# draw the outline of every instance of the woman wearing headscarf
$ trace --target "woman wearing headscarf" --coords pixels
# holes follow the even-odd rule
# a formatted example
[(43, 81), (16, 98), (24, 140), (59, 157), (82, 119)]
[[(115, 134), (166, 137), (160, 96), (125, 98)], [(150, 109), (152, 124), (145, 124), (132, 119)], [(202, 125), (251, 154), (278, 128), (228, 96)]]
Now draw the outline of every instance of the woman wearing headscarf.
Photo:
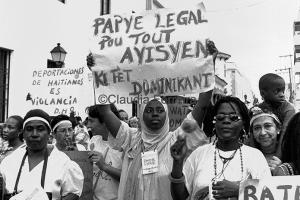
[(77, 200), (81, 194), (83, 186), (83, 174), (79, 166), (74, 162), (65, 154), (52, 145), (47, 146), (48, 137), (51, 131), (50, 118), (48, 114), (42, 110), (38, 109), (34, 109), (29, 111), (24, 118), (24, 122), (23, 126), (24, 132), (24, 139), (26, 142), (27, 146), (23, 148), (20, 148), (5, 158), (0, 165), (0, 171), (5, 182), (5, 189), (6, 191), (5, 200), (13, 196), (13, 199), (26, 199), (29, 197), (33, 198), (34, 194), (39, 196), (34, 199), (67, 200)]
[(170, 154), (170, 147), (176, 140), (179, 135), (188, 132), (187, 137), (188, 148), (191, 149), (208, 142), (208, 138), (203, 133), (200, 129), (205, 113), (206, 107), (211, 97), (212, 91), (201, 93), (197, 104), (192, 112), (188, 114), (187, 118), (180, 127), (173, 132), (169, 132), (169, 121), (167, 105), (158, 98), (153, 99), (146, 104), (142, 104), (140, 112), (141, 130), (135, 128), (131, 128), (125, 123), (120, 121), (112, 112), (109, 105), (102, 105), (99, 107), (102, 119), (113, 137), (116, 137), (118, 144), (122, 148), (125, 153), (123, 160), (122, 171), (118, 195), (119, 200), (155, 200), (159, 199), (170, 200), (172, 199), (170, 191), (170, 183), (168, 176), (172, 167), (172, 158)]
[(248, 109), (242, 101), (235, 97), (228, 96), (218, 100), (213, 109), (214, 121), (214, 130), (217, 140), (213, 143), (198, 147), (185, 161), (187, 148), (185, 138), (179, 138), (171, 149), (172, 156), (174, 160), (172, 171), (169, 176), (171, 183), (172, 196), (174, 200), (191, 199), (195, 199), (199, 200), (206, 199), (237, 199), (239, 194), (239, 183), (244, 180), (250, 178), (257, 179), (261, 179), (272, 176), (267, 163), (262, 153), (257, 149), (244, 145), (241, 140), (249, 129), (249, 122)]
[(62, 114), (57, 116), (52, 119), (50, 124), (52, 128), (53, 135), (56, 141), (55, 146), (61, 151), (67, 151), (74, 150), (85, 151), (86, 149), (83, 145), (75, 142), (74, 130), (72, 124), (69, 117), (65, 115)]

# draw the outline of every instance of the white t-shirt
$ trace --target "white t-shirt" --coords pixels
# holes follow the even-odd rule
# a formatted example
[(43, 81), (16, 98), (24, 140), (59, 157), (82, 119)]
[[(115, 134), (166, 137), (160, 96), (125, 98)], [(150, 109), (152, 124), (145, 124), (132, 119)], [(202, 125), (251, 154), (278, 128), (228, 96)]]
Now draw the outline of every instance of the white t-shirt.
[[(223, 163), (221, 159), (218, 154), (219, 153), (224, 157), (230, 157), (230, 155), (233, 155), (234, 151), (226, 152), (220, 151), (222, 150), (216, 151), (215, 147), (212, 143), (199, 147), (189, 156), (184, 165), (183, 172), (185, 176), (186, 182), (186, 187), (190, 195), (190, 199), (194, 199), (197, 192), (211, 184), (212, 180), (215, 176), (214, 158), (216, 158), (216, 171), (218, 175), (221, 172), (223, 167)], [(221, 176), (218, 176), (218, 180), (240, 181), (243, 176), (243, 180), (252, 178), (253, 179), (261, 179), (272, 176), (266, 160), (262, 153), (257, 149), (244, 145), (241, 147), (242, 157), (239, 150), (235, 153), (233, 158), (228, 164), (224, 172)], [(243, 175), (241, 168), (241, 157), (243, 164)], [(215, 156), (215, 150), (217, 155)]]
[[(46, 172), (44, 190), (52, 193), (52, 200), (58, 200), (70, 193), (80, 196), (83, 188), (84, 177), (81, 169), (77, 163), (73, 161), (64, 153), (59, 151), (55, 146), (48, 158), (47, 168)], [(8, 193), (13, 193), (15, 183), (20, 166), (24, 155), (26, 151), (25, 147), (18, 149), (4, 159), (0, 165), (0, 173), (3, 175)], [(28, 156), (22, 168), (22, 172), (20, 178), (18, 186), (18, 191), (21, 191), (28, 186), (37, 185), (41, 185), (41, 178), (43, 166), (44, 161), (41, 162), (30, 171), (29, 170)]]
[[(97, 165), (93, 164), (93, 184), (95, 189), (94, 190), (94, 200), (115, 200), (119, 197), (118, 196), (119, 181), (113, 178), (105, 172), (99, 169)], [(93, 150), (102, 153), (106, 163), (110, 165), (115, 168), (120, 169), (122, 168), (122, 152), (116, 150), (111, 147), (110, 142), (106, 141), (104, 141), (100, 135), (96, 135), (91, 138), (90, 143), (88, 147), (90, 151), (91, 144), (95, 145)]]

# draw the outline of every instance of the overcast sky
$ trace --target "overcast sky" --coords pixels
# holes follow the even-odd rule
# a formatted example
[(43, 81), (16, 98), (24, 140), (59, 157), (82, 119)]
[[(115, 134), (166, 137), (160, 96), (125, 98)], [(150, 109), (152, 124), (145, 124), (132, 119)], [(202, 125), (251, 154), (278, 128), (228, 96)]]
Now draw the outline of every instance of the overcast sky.
[[(232, 56), (229, 61), (236, 62), (238, 68), (250, 81), (254, 92), (258, 95), (258, 86), (257, 82), (262, 75), (269, 72), (275, 72), (275, 69), (290, 65), (290, 58), (278, 58), (283, 55), (293, 54), (293, 23), (296, 19), (298, 14), (300, 4), (300, 0), (206, 0), (204, 3), (207, 10), (208, 19), (211, 27), (211, 38), (216, 44), (219, 50)], [(138, 10), (145, 9), (146, 1), (136, 0), (132, 0), (130, 4), (122, 0), (115, 1), (111, 2), (115, 10)], [(159, 0), (160, 3), (166, 7), (171, 8), (195, 5), (202, 1), (198, 0)]]
[[(282, 55), (293, 54), (293, 23), (297, 18), (300, 5), (300, 0), (205, 0), (204, 3), (207, 10), (207, 18), (209, 22), (211, 33), (211, 38), (215, 43), (218, 49), (223, 52), (231, 55), (229, 61), (236, 62), (238, 68), (250, 81), (253, 89), (258, 97), (258, 79), (264, 74), (270, 72), (275, 72), (276, 68), (289, 67), (290, 63), (289, 59), (279, 58)], [(47, 8), (51, 6), (57, 8), (52, 1), (46, 1), (34, 0), (30, 1), (8, 0), (0, 0), (0, 24), (3, 26), (0, 32), (0, 46), (10, 48), (16, 50), (13, 55), (12, 62), (12, 71), (11, 82), (21, 82), (18, 84), (11, 84), (11, 91), (23, 98), (27, 95), (26, 84), (22, 84), (23, 77), (30, 77), (30, 68), (43, 67), (50, 56), (49, 52), (58, 41), (63, 41), (62, 45), (68, 52), (66, 62), (68, 66), (85, 66), (85, 56), (89, 53), (87, 50), (87, 39), (83, 37), (90, 31), (89, 26), (89, 22), (83, 17), (92, 12), (99, 13), (99, 7), (94, 6), (99, 4), (100, 0), (91, 0), (83, 5), (83, 1), (66, 0), (71, 2), (65, 5), (61, 4), (61, 8), (57, 10), (62, 14), (61, 23), (57, 23), (57, 18), (53, 17), (53, 10), (50, 8), (46, 10), (37, 8)], [(145, 10), (146, 5), (146, 0), (112, 0), (112, 11), (120, 13)], [(198, 4), (201, 0), (158, 0), (167, 8), (180, 8), (193, 6)], [(17, 103), (19, 99), (12, 95), (10, 105), (16, 105), (16, 112), (23, 106)], [(19, 53), (29, 46), (35, 46), (28, 49), (25, 55)], [(18, 67), (27, 67), (21, 74)], [(68, 6), (72, 7), (68, 13), (64, 11)], [(69, 25), (67, 32), (64, 26), (67, 21)], [(57, 27), (54, 34), (53, 28), (54, 24)], [(38, 49), (39, 56), (36, 56), (36, 49)], [(34, 64), (30, 63), (34, 57)], [(28, 31), (28, 29), (33, 29), (36, 31)], [(70, 38), (69, 32), (73, 33)], [(73, 9), (77, 6), (80, 9)], [(35, 16), (40, 15), (41, 19)], [(71, 12), (76, 12), (74, 16)], [(23, 62), (26, 66), (22, 66)]]

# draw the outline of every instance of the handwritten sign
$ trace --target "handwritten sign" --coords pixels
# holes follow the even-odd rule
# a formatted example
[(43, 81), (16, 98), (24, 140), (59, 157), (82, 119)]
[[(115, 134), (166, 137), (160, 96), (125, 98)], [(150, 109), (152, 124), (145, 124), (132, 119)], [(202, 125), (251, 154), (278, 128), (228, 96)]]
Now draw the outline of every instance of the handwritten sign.
[[(94, 18), (93, 27), (94, 56), (96, 61), (96, 65), (93, 69), (94, 83), (98, 103), (103, 103), (103, 96), (108, 99), (110, 95), (114, 95), (114, 98), (129, 98), (128, 102), (131, 100), (143, 101), (143, 97), (152, 97), (158, 95), (177, 95), (204, 92), (214, 87), (214, 77), (212, 56), (209, 56), (206, 47), (206, 39), (208, 38), (207, 21), (201, 9), (195, 8), (187, 10), (179, 10), (161, 9), (149, 11), (145, 11), (139, 14), (123, 15), (110, 15)], [(138, 96), (138, 99), (132, 99)]]
[(300, 176), (275, 176), (270, 178), (262, 180), (252, 179), (247, 180), (241, 183), (240, 185), (239, 200), (296, 200), (300, 199), (300, 184), (299, 182)]
[(163, 98), (166, 103), (168, 104), (168, 108), (169, 122), (170, 131), (173, 131), (181, 125), (183, 120), (186, 118), (187, 114), (191, 111), (190, 109), (191, 103), (195, 103), (193, 99), (180, 96), (168, 96)]
[(31, 86), (28, 91), (26, 102), (30, 109), (39, 108), (45, 110), (48, 114), (53, 115), (64, 114), (69, 115), (71, 111), (74, 111), (76, 115), (84, 115), (86, 107), (93, 104), (92, 87), (92, 77), (89, 78), (88, 73), (88, 69), (85, 67), (81, 67), (77, 68), (61, 68), (51, 69), (33, 70), (32, 75), (31, 82)]
[(80, 200), (89, 200), (93, 199), (93, 168), (89, 158), (88, 157), (88, 151), (64, 151), (70, 158), (70, 159), (74, 161), (79, 165), (82, 170), (84, 177), (84, 183), (83, 187), (82, 194), (79, 199)]

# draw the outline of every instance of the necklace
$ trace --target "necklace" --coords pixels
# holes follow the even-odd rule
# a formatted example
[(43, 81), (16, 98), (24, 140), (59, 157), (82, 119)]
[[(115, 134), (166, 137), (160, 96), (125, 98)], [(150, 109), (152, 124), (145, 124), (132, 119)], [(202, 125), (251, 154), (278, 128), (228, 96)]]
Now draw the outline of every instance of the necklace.
[(237, 149), (233, 152), (231, 156), (227, 158), (222, 156), (221, 155), (219, 149), (217, 149), (218, 153), (220, 159), (222, 160), (224, 166), (228, 161), (232, 160), (235, 155), (237, 151)]
[[(226, 169), (230, 162), (234, 157), (237, 151), (238, 150), (239, 150), (240, 154), (241, 168), (241, 180), (243, 180), (243, 175), (244, 169), (243, 164), (243, 160), (241, 148), (242, 144), (240, 144), (238, 149), (236, 149), (232, 154), (230, 157), (226, 158), (220, 155), (220, 153), (219, 149), (218, 149), (215, 144), (214, 159), (214, 173), (215, 177), (211, 180), (214, 181), (219, 177), (222, 175), (224, 176), (225, 179), (224, 173), (225, 169)], [(218, 154), (223, 163), (223, 167), (220, 173), (217, 173), (217, 167), (216, 156), (218, 150)]]

